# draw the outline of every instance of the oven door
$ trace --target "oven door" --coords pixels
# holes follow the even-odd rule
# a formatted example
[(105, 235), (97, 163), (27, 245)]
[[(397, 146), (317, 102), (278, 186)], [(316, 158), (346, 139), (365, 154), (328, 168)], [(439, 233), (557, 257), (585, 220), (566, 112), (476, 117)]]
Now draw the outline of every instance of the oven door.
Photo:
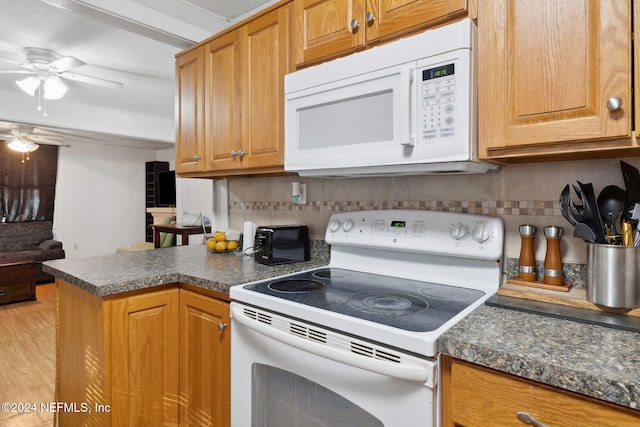
[(287, 426), (296, 427), (332, 426), (339, 427), (379, 427), (433, 426), (435, 418), (435, 387), (436, 361), (417, 357), (326, 329), (248, 306), (231, 302), (232, 322), (232, 372), (231, 413), (232, 425), (238, 427), (258, 426), (275, 427)]

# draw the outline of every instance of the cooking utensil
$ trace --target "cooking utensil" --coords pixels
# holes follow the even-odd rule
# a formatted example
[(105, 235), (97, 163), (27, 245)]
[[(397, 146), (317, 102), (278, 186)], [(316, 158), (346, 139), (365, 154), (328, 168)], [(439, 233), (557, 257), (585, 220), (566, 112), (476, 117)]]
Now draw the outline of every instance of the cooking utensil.
[(569, 206), (571, 197), (569, 184), (567, 184), (563, 189), (560, 196), (560, 206), (561, 212), (563, 216), (569, 223), (575, 227), (577, 223), (569, 214)]
[(627, 246), (634, 246), (634, 239), (633, 235), (632, 224), (626, 221), (623, 221), (621, 225), (622, 243), (622, 245)]
[[(576, 206), (573, 201), (573, 198), (569, 194), (569, 205), (571, 212), (573, 216), (577, 222), (581, 222), (579, 218), (582, 218), (584, 214), (584, 207), (581, 205)], [(582, 191), (574, 183), (573, 187), (574, 191), (580, 200), (582, 201), (583, 197)]]
[(579, 238), (589, 243), (596, 243), (597, 238), (594, 232), (590, 227), (583, 223), (579, 223), (575, 225), (573, 236)]
[(623, 215), (623, 219), (629, 219), (631, 211), (636, 203), (640, 201), (640, 171), (633, 166), (623, 161), (620, 161), (621, 168), (627, 194), (626, 203)]
[(581, 208), (577, 208), (570, 199), (570, 206), (574, 206), (574, 218), (577, 222), (586, 224), (588, 226), (592, 229), (596, 237), (596, 242), (604, 244), (606, 240), (603, 219), (600, 214), (595, 194), (591, 183), (584, 184), (578, 181), (577, 182), (580, 190), (577, 195), (581, 198), (582, 204)]
[(605, 221), (605, 233), (608, 243), (614, 244), (616, 234), (618, 234), (615, 222), (624, 209), (627, 197), (627, 193), (622, 189), (614, 185), (608, 185), (598, 194), (597, 202), (600, 213)]

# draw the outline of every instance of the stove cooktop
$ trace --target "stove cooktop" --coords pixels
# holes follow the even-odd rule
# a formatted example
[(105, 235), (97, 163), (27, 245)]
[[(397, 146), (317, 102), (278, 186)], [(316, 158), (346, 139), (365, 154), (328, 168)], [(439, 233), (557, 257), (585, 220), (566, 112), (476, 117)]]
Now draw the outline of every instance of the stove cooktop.
[(398, 278), (337, 268), (321, 268), (276, 279), (258, 282), (243, 286), (248, 290), (312, 307), (414, 332), (427, 332), (434, 331), (466, 308), (485, 295), (483, 291), (439, 284)]

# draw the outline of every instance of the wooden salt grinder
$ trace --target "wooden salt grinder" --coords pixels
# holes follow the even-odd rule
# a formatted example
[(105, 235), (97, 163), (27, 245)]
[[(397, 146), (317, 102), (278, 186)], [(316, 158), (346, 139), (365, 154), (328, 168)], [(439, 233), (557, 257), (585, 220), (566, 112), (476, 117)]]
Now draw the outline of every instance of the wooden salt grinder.
[(563, 231), (562, 227), (554, 226), (549, 226), (544, 228), (544, 233), (547, 240), (547, 246), (544, 264), (544, 272), (543, 283), (550, 285), (557, 285), (561, 286), (564, 284), (561, 258), (560, 253), (560, 242)]
[(519, 260), (519, 279), (525, 281), (532, 282), (536, 280), (536, 264), (534, 248), (534, 238), (538, 227), (531, 225), (520, 225), (519, 229), (521, 236), (521, 248)]

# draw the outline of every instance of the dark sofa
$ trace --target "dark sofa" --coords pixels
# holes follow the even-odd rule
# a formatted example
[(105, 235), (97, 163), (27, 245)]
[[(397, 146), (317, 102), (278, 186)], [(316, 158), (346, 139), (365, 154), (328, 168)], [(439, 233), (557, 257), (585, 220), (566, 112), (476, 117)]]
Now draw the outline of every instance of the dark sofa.
[(65, 253), (62, 247), (62, 242), (53, 240), (52, 225), (51, 221), (35, 221), (31, 222), (6, 223), (0, 225), (0, 259), (27, 257), (36, 261), (36, 282), (54, 281), (54, 277), (42, 271), (42, 261), (65, 258)]

